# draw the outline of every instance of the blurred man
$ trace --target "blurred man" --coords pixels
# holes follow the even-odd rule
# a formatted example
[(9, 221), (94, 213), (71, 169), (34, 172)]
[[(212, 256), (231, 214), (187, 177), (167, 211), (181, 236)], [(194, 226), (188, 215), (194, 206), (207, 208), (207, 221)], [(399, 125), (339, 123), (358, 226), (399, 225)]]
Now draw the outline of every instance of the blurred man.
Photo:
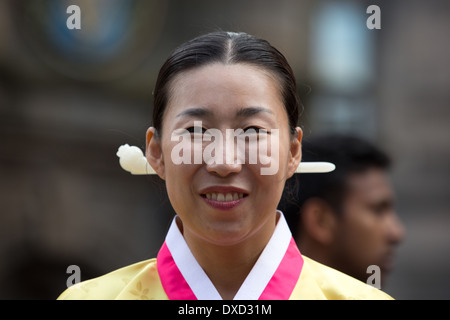
[(330, 135), (304, 141), (302, 161), (328, 161), (336, 164), (336, 171), (325, 174), (303, 174), (298, 176), (296, 183), (292, 178), (287, 187), (288, 192), (284, 195), (280, 208), (285, 214), (302, 254), (354, 277), (364, 282), (369, 278), (367, 267), (374, 265), (380, 267), (380, 280), (382, 284), (393, 265), (395, 247), (403, 240), (404, 229), (396, 214), (394, 207), (394, 194), (387, 171), (391, 162), (386, 155), (369, 143), (357, 138), (337, 135)]

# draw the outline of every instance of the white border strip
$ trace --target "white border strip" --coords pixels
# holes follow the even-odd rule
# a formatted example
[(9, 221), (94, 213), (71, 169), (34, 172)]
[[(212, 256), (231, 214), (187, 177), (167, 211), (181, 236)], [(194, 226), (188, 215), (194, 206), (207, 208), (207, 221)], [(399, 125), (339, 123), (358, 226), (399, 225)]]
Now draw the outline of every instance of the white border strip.
[(266, 246), (249, 274), (234, 298), (234, 300), (257, 300), (261, 295), (280, 264), (289, 246), (292, 235), (285, 219), (281, 211), (277, 211), (280, 217), (271, 239)]
[(172, 222), (165, 240), (168, 248), (178, 268), (198, 300), (222, 300), (222, 298), (207, 275), (197, 261), (193, 255), (178, 227), (176, 223), (177, 216), (175, 217)]
[[(279, 216), (279, 220), (271, 238), (252, 269), (235, 296), (233, 300), (256, 300), (260, 297), (282, 260), (288, 248), (292, 236), (286, 221), (281, 211), (276, 211)], [(200, 300), (222, 300), (222, 298), (213, 284), (193, 255), (178, 227), (176, 221), (177, 217), (175, 217), (170, 227), (166, 237), (166, 244), (176, 264), (183, 276), (195, 295)]]

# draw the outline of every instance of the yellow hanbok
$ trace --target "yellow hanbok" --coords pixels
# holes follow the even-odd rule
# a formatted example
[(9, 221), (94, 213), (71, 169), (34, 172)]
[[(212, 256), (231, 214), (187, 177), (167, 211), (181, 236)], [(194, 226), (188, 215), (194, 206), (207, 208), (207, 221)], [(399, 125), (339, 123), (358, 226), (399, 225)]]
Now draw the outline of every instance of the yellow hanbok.
[[(380, 290), (306, 257), (301, 255), (293, 239), (282, 213), (280, 217), (273, 235), (266, 247), (234, 298), (236, 300), (244, 299), (248, 300), (257, 299), (264, 300), (331, 299), (335, 300), (348, 299), (393, 299)], [(58, 299), (63, 300), (75, 299), (136, 300), (198, 299), (202, 300), (207, 299), (212, 300), (221, 299), (219, 294), (192, 254), (175, 222), (175, 218), (157, 258), (144, 261), (119, 269), (100, 277), (73, 285), (60, 295)]]

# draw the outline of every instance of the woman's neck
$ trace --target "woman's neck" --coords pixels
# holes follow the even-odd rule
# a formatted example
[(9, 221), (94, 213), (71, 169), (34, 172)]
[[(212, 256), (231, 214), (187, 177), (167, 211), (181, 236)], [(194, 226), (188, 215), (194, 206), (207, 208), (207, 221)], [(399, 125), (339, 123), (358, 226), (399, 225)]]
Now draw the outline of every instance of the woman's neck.
[(198, 237), (185, 229), (183, 235), (188, 245), (197, 261), (206, 273), (221, 296), (225, 300), (229, 300), (233, 299), (245, 279), (252, 269), (271, 237), (275, 228), (277, 219), (276, 214), (274, 219), (270, 219), (254, 234), (243, 241), (237, 244), (227, 246), (214, 244)]

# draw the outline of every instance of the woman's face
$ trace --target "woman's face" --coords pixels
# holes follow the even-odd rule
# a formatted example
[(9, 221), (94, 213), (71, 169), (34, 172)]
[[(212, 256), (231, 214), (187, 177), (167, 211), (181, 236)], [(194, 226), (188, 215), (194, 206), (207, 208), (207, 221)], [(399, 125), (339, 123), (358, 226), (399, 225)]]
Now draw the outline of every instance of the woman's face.
[[(290, 134), (287, 114), (284, 107), (278, 81), (266, 71), (250, 65), (215, 63), (178, 74), (170, 86), (168, 103), (164, 115), (162, 129), (158, 138), (151, 138), (155, 130), (151, 128), (148, 132), (147, 158), (160, 177), (164, 179), (171, 204), (183, 223), (183, 232), (214, 244), (231, 245), (237, 244), (255, 235), (269, 238), (275, 225), (275, 212), (283, 190), (286, 179), (292, 176), (301, 159), (301, 129), (297, 128), (298, 136), (294, 137)], [(238, 135), (244, 131), (247, 135), (247, 140)]]

